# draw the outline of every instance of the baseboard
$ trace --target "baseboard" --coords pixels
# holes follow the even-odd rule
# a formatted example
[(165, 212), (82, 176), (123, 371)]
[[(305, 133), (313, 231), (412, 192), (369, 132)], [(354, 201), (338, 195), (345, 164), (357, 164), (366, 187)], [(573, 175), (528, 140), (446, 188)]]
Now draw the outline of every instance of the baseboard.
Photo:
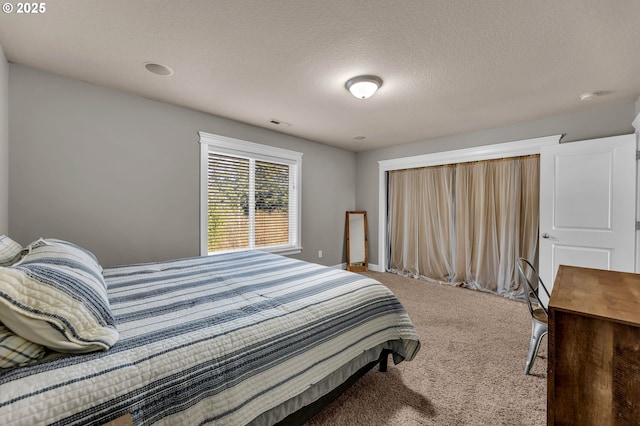
[(384, 269), (377, 264), (369, 264), (368, 267), (370, 271), (379, 272), (385, 272)]

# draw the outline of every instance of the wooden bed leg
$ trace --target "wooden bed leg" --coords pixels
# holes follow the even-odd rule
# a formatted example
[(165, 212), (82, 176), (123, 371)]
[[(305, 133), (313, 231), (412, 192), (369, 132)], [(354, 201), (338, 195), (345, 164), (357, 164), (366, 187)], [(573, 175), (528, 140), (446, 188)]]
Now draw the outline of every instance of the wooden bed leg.
[(381, 372), (385, 372), (387, 371), (388, 361), (388, 357), (391, 352), (390, 350), (386, 349), (384, 349), (381, 354), (379, 360), (379, 371)]

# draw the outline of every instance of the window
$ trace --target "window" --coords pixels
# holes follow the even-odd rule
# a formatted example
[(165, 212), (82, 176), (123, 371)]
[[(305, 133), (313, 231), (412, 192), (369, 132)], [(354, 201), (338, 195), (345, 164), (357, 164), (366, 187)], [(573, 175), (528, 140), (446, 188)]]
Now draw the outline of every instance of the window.
[(300, 251), (300, 184), (302, 153), (200, 132), (201, 154), (201, 255), (241, 249), (258, 249), (288, 254)]

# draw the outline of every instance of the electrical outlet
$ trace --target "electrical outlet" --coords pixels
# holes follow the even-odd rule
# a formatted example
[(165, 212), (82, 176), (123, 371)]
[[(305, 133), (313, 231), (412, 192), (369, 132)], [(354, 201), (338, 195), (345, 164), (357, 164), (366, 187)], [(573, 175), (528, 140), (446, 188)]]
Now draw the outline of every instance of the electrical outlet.
[(323, 253), (322, 250), (319, 250), (318, 253), (318, 258), (322, 258), (323, 257)]

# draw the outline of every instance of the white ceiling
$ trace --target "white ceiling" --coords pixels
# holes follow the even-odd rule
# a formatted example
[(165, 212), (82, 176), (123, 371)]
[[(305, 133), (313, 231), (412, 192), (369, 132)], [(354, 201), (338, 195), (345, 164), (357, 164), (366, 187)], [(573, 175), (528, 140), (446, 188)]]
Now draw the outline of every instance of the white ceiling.
[[(45, 1), (46, 12), (34, 15), (0, 13), (0, 41), (9, 62), (22, 64), (263, 127), (356, 152), (386, 146), (402, 144), (633, 101), (640, 97), (640, 0), (394, 0), (372, 1), (334, 0), (94, 0)], [(380, 90), (368, 100), (357, 100), (343, 87), (347, 79), (362, 74), (378, 74), (384, 82)], [(149, 73), (142, 64), (151, 60), (171, 67), (175, 75), (166, 78)], [(586, 103), (579, 100), (581, 93), (601, 91), (604, 95)], [(276, 126), (268, 122), (273, 119), (291, 123), (290, 127)]]

